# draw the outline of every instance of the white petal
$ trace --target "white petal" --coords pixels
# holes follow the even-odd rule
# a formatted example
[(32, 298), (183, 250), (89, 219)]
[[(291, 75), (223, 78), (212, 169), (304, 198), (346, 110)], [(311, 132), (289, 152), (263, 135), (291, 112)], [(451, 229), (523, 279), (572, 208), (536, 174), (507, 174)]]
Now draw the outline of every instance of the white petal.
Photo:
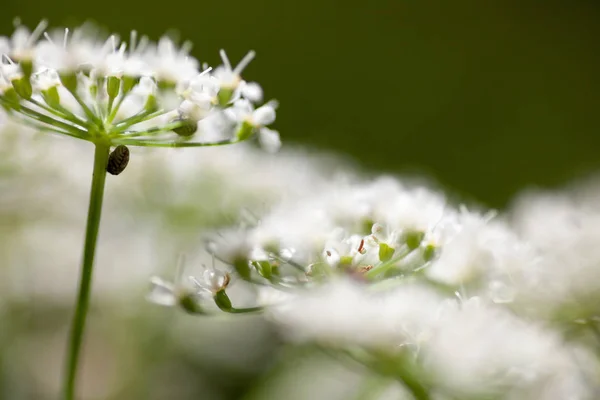
[(177, 299), (174, 293), (173, 285), (169, 283), (158, 277), (152, 277), (150, 280), (152, 286), (150, 291), (147, 296), (148, 300), (154, 303), (165, 306), (173, 306), (177, 303)]
[(263, 95), (263, 91), (261, 87), (258, 83), (252, 82), (244, 82), (241, 88), (241, 95), (245, 98), (255, 103), (262, 101)]
[(253, 119), (256, 125), (260, 126), (269, 125), (275, 121), (276, 115), (274, 107), (269, 104), (262, 106), (255, 110), (253, 114)]
[(340, 263), (341, 258), (339, 254), (335, 249), (329, 248), (324, 250), (324, 254), (326, 261), (330, 266), (335, 267)]
[(277, 131), (266, 128), (261, 128), (259, 132), (259, 136), (258, 137), (261, 147), (270, 153), (274, 153), (278, 151), (281, 146), (281, 142), (279, 132)]
[(134, 89), (134, 92), (142, 96), (147, 96), (156, 92), (157, 87), (155, 82), (152, 78), (145, 76), (146, 77), (141, 77), (139, 82)]

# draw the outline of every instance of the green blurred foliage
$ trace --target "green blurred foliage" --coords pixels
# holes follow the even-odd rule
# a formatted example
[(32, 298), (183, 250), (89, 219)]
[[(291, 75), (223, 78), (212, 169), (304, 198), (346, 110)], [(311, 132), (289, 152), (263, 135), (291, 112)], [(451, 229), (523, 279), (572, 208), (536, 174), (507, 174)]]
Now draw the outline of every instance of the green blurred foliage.
[(555, 185), (598, 168), (599, 159), (596, 155), (600, 80), (599, 68), (600, 4), (587, 0), (459, 0), (289, 1), (269, 0), (214, 2), (183, 0), (175, 2), (129, 0), (81, 1), (3, 0), (0, 31), (10, 33), (12, 17), (19, 16), (30, 26), (47, 17), (53, 25), (74, 25), (88, 18), (125, 35), (133, 28), (154, 38), (173, 28), (195, 44), (194, 55), (213, 65), (218, 64), (218, 48), (225, 48), (235, 61), (252, 47), (259, 54), (245, 75), (262, 83), (268, 96), (275, 96), (282, 102), (277, 126), (287, 143), (297, 142), (329, 148), (352, 155), (370, 170), (425, 173), (451, 188), (493, 206), (502, 206), (516, 191), (528, 185)]

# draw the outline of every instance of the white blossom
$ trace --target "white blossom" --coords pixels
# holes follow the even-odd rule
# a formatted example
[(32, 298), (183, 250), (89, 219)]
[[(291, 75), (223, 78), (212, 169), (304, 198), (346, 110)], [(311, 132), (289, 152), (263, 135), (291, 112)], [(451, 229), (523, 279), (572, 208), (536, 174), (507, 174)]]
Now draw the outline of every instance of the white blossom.
[(563, 344), (557, 335), (535, 324), (519, 319), (505, 310), (484, 304), (479, 301), (468, 301), (453, 307), (445, 307), (423, 345), (419, 358), (428, 372), (433, 376), (434, 386), (457, 398), (467, 398), (496, 397), (510, 399), (590, 399), (592, 394), (580, 365), (569, 347)]
[(46, 20), (42, 20), (32, 32), (25, 26), (18, 24), (13, 34), (10, 38), (6, 37), (0, 37), (0, 56), (5, 54), (17, 61), (32, 61), (36, 56), (36, 43), (41, 36), (48, 25)]
[(513, 207), (511, 219), (519, 235), (538, 251), (538, 262), (526, 269), (520, 282), (523, 286), (521, 297), (525, 304), (543, 314), (564, 320), (586, 319), (598, 315), (600, 309), (600, 248), (597, 244), (600, 239), (600, 210), (597, 203), (598, 197), (596, 181), (557, 193), (526, 193), (519, 198)]
[(330, 343), (336, 346), (354, 344), (373, 346), (391, 346), (395, 348), (406, 346), (418, 346), (427, 333), (438, 314), (439, 306), (439, 297), (433, 292), (417, 286), (404, 287), (390, 293), (370, 292), (366, 286), (347, 280), (339, 280), (307, 292), (298, 292), (294, 298), (269, 309), (269, 316), (283, 327), (283, 332), (294, 340)]
[(262, 101), (263, 95), (262, 88), (257, 83), (244, 81), (241, 77), (242, 72), (255, 57), (255, 51), (248, 52), (244, 58), (233, 68), (224, 50), (220, 50), (220, 55), (223, 62), (223, 65), (217, 67), (214, 72), (214, 76), (217, 80), (221, 88), (226, 90), (231, 91), (230, 101), (237, 100), (240, 96), (254, 103)]
[(218, 269), (214, 268), (205, 268), (199, 281), (194, 275), (189, 277), (192, 282), (200, 289), (212, 294), (216, 293), (226, 288), (230, 281), (230, 277), (228, 273)]
[[(44, 32), (47, 23), (43, 22), (32, 32), (19, 25), (12, 37), (0, 37), (1, 60), (0, 65), (0, 103), (11, 113), (37, 128), (93, 142), (101, 137), (112, 146), (129, 145), (164, 147), (184, 147), (203, 146), (207, 143), (190, 141), (203, 119), (216, 120), (215, 115), (233, 114), (241, 116), (239, 106), (233, 106), (233, 100), (258, 102), (263, 95), (259, 85), (242, 81), (239, 74), (254, 56), (253, 51), (233, 69), (223, 53), (225, 66), (216, 71), (207, 66), (200, 71), (200, 64), (190, 53), (192, 44), (186, 41), (180, 46), (166, 36), (155, 43), (133, 31), (128, 44), (116, 35), (105, 36), (88, 24), (72, 30), (67, 28), (50, 32)], [(210, 144), (227, 144), (245, 140), (257, 136), (261, 144), (272, 153), (280, 147), (279, 133), (264, 127), (275, 120), (274, 102), (255, 106), (236, 123), (212, 127), (220, 130), (220, 138)]]
[(178, 291), (173, 283), (168, 282), (158, 277), (152, 277), (150, 280), (151, 284), (151, 288), (149, 294), (147, 295), (147, 299), (152, 302), (159, 305), (166, 306), (173, 306), (177, 305), (179, 299), (179, 295)]
[(493, 220), (494, 215), (489, 213), (481, 215), (464, 209), (450, 220), (444, 221), (431, 234), (437, 237), (433, 240), (436, 247), (440, 248), (439, 255), (426, 270), (426, 274), (432, 279), (454, 287), (466, 290), (469, 295), (483, 295), (500, 303), (511, 302), (516, 295), (517, 286), (515, 282), (523, 274), (523, 270), (536, 263), (536, 253), (526, 245), (511, 231), (507, 225), (498, 220)]

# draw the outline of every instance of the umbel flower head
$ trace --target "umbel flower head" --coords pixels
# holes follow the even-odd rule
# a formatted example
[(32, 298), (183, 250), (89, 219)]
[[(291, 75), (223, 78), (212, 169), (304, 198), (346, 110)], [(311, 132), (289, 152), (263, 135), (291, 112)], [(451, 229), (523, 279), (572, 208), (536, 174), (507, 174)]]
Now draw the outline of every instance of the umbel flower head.
[[(225, 53), (221, 51), (223, 65), (213, 70), (207, 66), (200, 67), (200, 63), (188, 53), (192, 46), (188, 41), (179, 47), (169, 37), (162, 37), (156, 44), (132, 31), (128, 44), (115, 34), (104, 38), (90, 26), (85, 25), (72, 31), (67, 28), (51, 32), (46, 31), (47, 23), (43, 21), (32, 31), (19, 25), (11, 37), (0, 37), (0, 104), (7, 112), (27, 125), (84, 140), (113, 146), (124, 145), (166, 147), (191, 147), (235, 143), (257, 136), (267, 149), (276, 150), (280, 145), (278, 133), (265, 127), (274, 121), (276, 104), (273, 100), (261, 106), (262, 90), (258, 84), (245, 82), (239, 74), (255, 55), (252, 51), (233, 69)], [(195, 135), (219, 139), (207, 142), (194, 141)], [(237, 112), (241, 109), (257, 110), (249, 113)], [(269, 118), (257, 118), (262, 115)]]

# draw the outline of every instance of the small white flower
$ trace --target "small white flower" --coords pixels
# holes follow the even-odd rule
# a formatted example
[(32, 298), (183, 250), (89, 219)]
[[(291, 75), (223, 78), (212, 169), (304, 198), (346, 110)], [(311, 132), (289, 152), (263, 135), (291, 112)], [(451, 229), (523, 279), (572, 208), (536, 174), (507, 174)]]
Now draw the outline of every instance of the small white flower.
[(212, 108), (212, 103), (211, 99), (200, 95), (198, 96), (193, 96), (193, 98), (189, 100), (184, 100), (179, 107), (178, 111), (182, 119), (198, 122), (208, 116)]
[(48, 24), (46, 20), (42, 20), (31, 33), (28, 28), (22, 25), (17, 26), (11, 38), (0, 37), (0, 54), (6, 54), (16, 61), (32, 61), (36, 56), (36, 45), (38, 40), (44, 32)]
[(395, 248), (400, 242), (401, 237), (402, 233), (398, 230), (385, 225), (378, 223), (374, 223), (371, 230), (371, 235), (369, 239), (376, 243), (384, 243), (393, 248)]
[[(173, 283), (166, 281), (161, 278), (155, 276), (150, 278), (151, 289), (146, 298), (149, 301), (156, 304), (169, 307), (178, 305), (183, 298), (190, 296), (200, 298), (196, 290), (190, 284), (178, 283)], [(195, 284), (195, 282), (191, 281), (189, 282)]]
[(280, 136), (278, 131), (263, 127), (259, 131), (258, 139), (260, 144), (263, 149), (270, 153), (276, 153), (281, 147), (281, 141)]
[(12, 82), (12, 81), (20, 79), (24, 76), (20, 65), (11, 62), (6, 64), (0, 64), (0, 76), (4, 77), (8, 82)]
[(254, 82), (247, 82), (243, 81), (239, 87), (240, 94), (243, 98), (247, 99), (252, 102), (255, 103), (261, 102), (263, 98), (263, 91), (261, 87), (258, 83)]
[(203, 72), (195, 76), (191, 81), (183, 83), (180, 88), (178, 88), (180, 94), (183, 98), (187, 98), (196, 94), (202, 94), (208, 98), (210, 98), (212, 102), (216, 103), (216, 99), (220, 88), (219, 83), (217, 78), (209, 73), (213, 70), (210, 68), (206, 68)]
[(281, 143), (278, 132), (264, 127), (271, 124), (275, 121), (277, 103), (274, 101), (269, 102), (262, 106), (255, 109), (253, 105), (249, 100), (244, 99), (240, 99), (235, 101), (232, 107), (226, 110), (226, 115), (233, 121), (239, 124), (246, 124), (258, 131), (258, 136), (260, 144), (269, 152), (276, 152), (280, 147)]
[(190, 276), (189, 279), (196, 285), (198, 289), (214, 295), (218, 292), (225, 289), (229, 285), (230, 281), (230, 276), (228, 273), (215, 268), (209, 268), (205, 267), (202, 277), (199, 281), (195, 276)]
[(230, 230), (225, 232), (221, 232), (219, 236), (213, 241), (207, 244), (209, 252), (219, 259), (231, 264), (233, 264), (240, 260), (248, 260), (253, 248), (250, 240), (245, 232), (241, 230)]
[(35, 74), (34, 73), (33, 82), (35, 88), (41, 91), (45, 91), (51, 88), (55, 88), (60, 86), (61, 84), (59, 77), (55, 70), (50, 69), (46, 69)]
[(214, 72), (215, 79), (218, 79), (220, 87), (234, 91), (241, 87), (243, 91), (245, 86), (246, 94), (250, 94), (251, 97), (262, 99), (262, 91), (257, 84), (252, 84), (249, 88), (247, 85), (242, 79), (240, 74), (253, 59), (256, 55), (254, 51), (249, 51), (239, 63), (233, 68), (224, 50), (220, 50), (220, 55), (223, 62), (223, 65), (216, 68)]
[(161, 278), (157, 277), (151, 277), (150, 281), (152, 286), (150, 291), (148, 295), (147, 294), (147, 299), (153, 303), (165, 306), (175, 306), (178, 302), (178, 295), (174, 284), (166, 281)]
[(193, 79), (199, 72), (199, 62), (189, 54), (192, 46), (190, 42), (185, 42), (179, 49), (169, 37), (162, 37), (156, 45), (149, 45), (143, 53), (142, 57), (149, 66), (152, 71), (155, 78), (160, 81), (170, 82), (174, 83), (183, 82)]
[(270, 102), (260, 107), (255, 109), (253, 105), (250, 101), (243, 99), (235, 100), (233, 107), (227, 110), (227, 115), (234, 121), (240, 123), (245, 122), (254, 127), (259, 129), (274, 122), (276, 117), (276, 113), (275, 110), (277, 106), (277, 102)]
[(333, 231), (331, 237), (325, 244), (325, 248), (323, 252), (326, 262), (333, 267), (337, 267), (341, 263), (345, 265), (352, 265), (356, 266), (360, 264), (365, 265), (377, 262), (377, 252), (376, 247), (361, 235), (352, 235), (348, 236), (344, 230), (340, 228)]

